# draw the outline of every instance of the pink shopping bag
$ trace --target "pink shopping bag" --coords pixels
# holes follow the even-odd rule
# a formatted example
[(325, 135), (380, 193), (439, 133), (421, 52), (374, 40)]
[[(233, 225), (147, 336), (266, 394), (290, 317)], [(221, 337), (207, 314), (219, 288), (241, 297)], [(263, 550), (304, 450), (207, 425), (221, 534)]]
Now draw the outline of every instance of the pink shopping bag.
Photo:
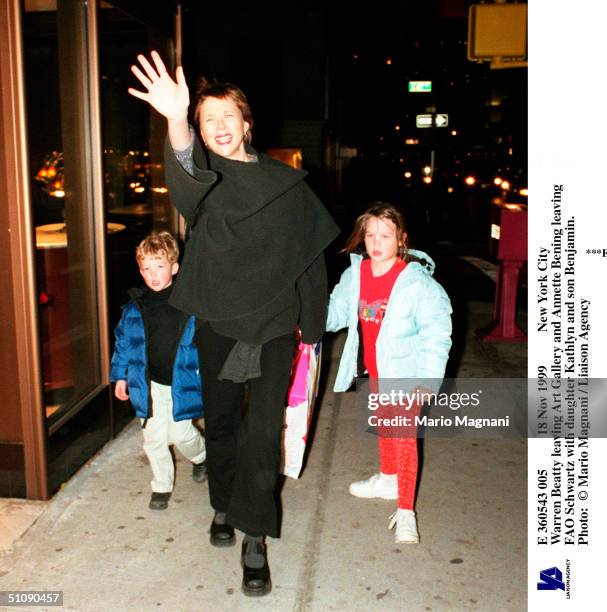
[(320, 368), (321, 344), (305, 345), (300, 343), (299, 348), (294, 360), (289, 389), (287, 406), (285, 412), (285, 428), (283, 432), (283, 462), (282, 473), (295, 479), (299, 477), (304, 457), (308, 433), (318, 386)]

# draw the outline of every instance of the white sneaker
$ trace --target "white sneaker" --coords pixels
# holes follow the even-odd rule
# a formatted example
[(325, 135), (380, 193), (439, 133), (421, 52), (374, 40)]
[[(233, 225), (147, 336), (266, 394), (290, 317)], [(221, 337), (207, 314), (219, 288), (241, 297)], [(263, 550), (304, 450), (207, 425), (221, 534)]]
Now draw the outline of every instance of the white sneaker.
[(380, 498), (390, 500), (398, 499), (398, 488), (397, 475), (378, 473), (366, 480), (354, 482), (350, 485), (349, 490), (350, 494), (356, 497), (363, 498)]
[(415, 544), (419, 543), (419, 537), (415, 512), (411, 510), (403, 509), (398, 508), (396, 512), (391, 515), (388, 528), (391, 529), (396, 525), (395, 536), (395, 542), (398, 544)]

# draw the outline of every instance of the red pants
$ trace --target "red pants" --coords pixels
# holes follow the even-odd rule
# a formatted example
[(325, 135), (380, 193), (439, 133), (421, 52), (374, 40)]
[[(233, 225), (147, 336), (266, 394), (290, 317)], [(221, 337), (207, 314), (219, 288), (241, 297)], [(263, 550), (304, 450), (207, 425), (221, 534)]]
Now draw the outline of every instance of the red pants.
[(380, 471), (385, 474), (396, 474), (398, 483), (398, 508), (413, 510), (414, 505), (418, 468), (417, 441), (417, 428), (413, 421), (420, 413), (420, 406), (415, 403), (407, 412), (400, 406), (383, 406), (377, 411), (378, 417), (390, 418), (406, 415), (410, 420), (408, 425), (381, 426), (377, 428), (380, 463)]
[(380, 471), (385, 474), (397, 474), (398, 488), (398, 508), (413, 510), (414, 506), (418, 467), (417, 442), (417, 437), (398, 438), (378, 436), (378, 441), (380, 461)]
[[(398, 509), (414, 510), (414, 506), (418, 469), (417, 438), (417, 427), (415, 423), (415, 417), (421, 414), (421, 406), (415, 402), (407, 411), (403, 406), (393, 405), (383, 405), (376, 410), (377, 417), (382, 419), (406, 416), (409, 420), (404, 425), (402, 421), (397, 421), (389, 425), (379, 425), (377, 429), (380, 464), (380, 471), (385, 474), (396, 474), (398, 485)], [(375, 393), (379, 391), (377, 379), (370, 377), (369, 384), (370, 391)]]

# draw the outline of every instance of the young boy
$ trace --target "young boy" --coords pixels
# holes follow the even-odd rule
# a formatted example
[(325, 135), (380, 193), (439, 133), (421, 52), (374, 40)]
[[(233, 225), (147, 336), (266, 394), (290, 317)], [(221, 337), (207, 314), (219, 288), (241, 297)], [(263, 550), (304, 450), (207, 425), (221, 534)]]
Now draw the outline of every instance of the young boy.
[(174, 308), (168, 302), (172, 289), (173, 276), (177, 273), (179, 250), (175, 238), (169, 232), (151, 233), (136, 247), (136, 259), (146, 286), (129, 291), (132, 300), (124, 306), (121, 319), (115, 330), (116, 341), (111, 366), (111, 381), (115, 383), (115, 396), (122, 401), (130, 400), (143, 426), (144, 449), (152, 469), (150, 509), (162, 510), (167, 508), (174, 481), (174, 465), (169, 445), (174, 444), (184, 456), (193, 463), (193, 478), (197, 483), (206, 481), (206, 452), (203, 437), (191, 421), (202, 416), (202, 401), (197, 349), (194, 343), (195, 317)]

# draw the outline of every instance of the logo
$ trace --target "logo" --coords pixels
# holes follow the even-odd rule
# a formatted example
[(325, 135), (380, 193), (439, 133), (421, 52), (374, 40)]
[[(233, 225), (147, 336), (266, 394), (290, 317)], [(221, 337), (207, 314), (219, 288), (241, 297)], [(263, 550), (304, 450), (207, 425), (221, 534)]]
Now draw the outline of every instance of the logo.
[(548, 569), (542, 570), (539, 572), (540, 576), (540, 580), (537, 584), (537, 590), (556, 590), (558, 589), (565, 590), (565, 585), (562, 579), (562, 572), (556, 566)]

